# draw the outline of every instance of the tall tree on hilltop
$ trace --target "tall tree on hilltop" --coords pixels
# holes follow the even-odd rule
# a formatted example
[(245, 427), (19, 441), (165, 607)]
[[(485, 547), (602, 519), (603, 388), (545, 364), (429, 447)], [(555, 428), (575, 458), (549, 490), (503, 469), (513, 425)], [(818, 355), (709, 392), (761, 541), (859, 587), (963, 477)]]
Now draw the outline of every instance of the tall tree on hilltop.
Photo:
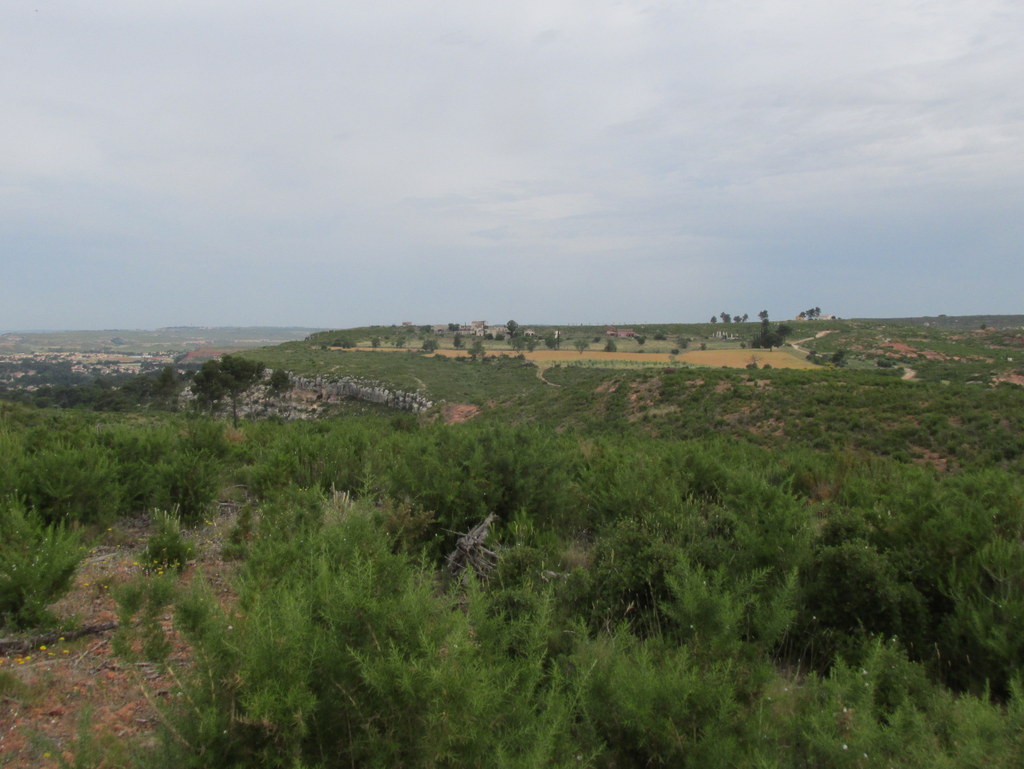
[(779, 324), (774, 327), (771, 326), (767, 310), (762, 310), (759, 314), (761, 325), (759, 331), (751, 340), (751, 346), (755, 348), (765, 348), (769, 349), (780, 346), (784, 343), (785, 337), (792, 333), (792, 329), (787, 325), (783, 324)]

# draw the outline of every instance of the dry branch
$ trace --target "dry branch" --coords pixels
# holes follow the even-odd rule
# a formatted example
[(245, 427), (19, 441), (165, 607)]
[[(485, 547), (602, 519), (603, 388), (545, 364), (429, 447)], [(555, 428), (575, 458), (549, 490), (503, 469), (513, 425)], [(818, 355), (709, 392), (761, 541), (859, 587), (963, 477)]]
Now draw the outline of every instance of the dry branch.
[(450, 575), (455, 579), (464, 580), (466, 567), (471, 565), (476, 575), (482, 578), (486, 578), (497, 564), (498, 555), (486, 547), (484, 543), (489, 533), (490, 526), (496, 518), (496, 513), (490, 513), (483, 521), (467, 533), (460, 535), (457, 541), (455, 550), (447, 556), (447, 567)]
[(115, 621), (85, 626), (71, 630), (51, 632), (25, 638), (9, 639), (0, 639), (0, 654), (16, 654), (30, 652), (42, 645), (51, 644), (60, 641), (69, 641), (83, 636), (101, 633), (118, 627)]

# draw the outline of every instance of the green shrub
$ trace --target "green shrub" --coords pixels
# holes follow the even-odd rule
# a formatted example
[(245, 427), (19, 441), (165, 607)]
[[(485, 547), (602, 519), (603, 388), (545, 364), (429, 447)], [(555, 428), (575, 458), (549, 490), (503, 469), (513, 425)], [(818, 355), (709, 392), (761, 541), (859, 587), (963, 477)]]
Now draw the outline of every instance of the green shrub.
[(0, 425), (0, 499), (17, 496), (22, 493), (19, 489), (21, 478), (20, 467), (23, 461), (24, 451), (21, 440), (15, 432)]
[(993, 539), (962, 564), (952, 564), (947, 575), (948, 589), (955, 606), (941, 629), (939, 647), (942, 653), (939, 671), (943, 678), (955, 686), (981, 694), (988, 690), (1002, 700), (1008, 696), (1013, 678), (1024, 666), (1024, 543), (1016, 539)]
[(119, 625), (112, 644), (114, 652), (129, 661), (134, 662), (140, 659), (160, 663), (164, 662), (171, 650), (171, 644), (163, 628), (161, 621), (175, 596), (175, 584), (171, 576), (162, 574), (134, 580), (117, 588), (114, 595), (118, 602), (118, 613)]
[(201, 418), (191, 418), (185, 421), (185, 428), (181, 437), (181, 442), (185, 448), (194, 452), (204, 452), (218, 459), (226, 459), (232, 452), (232, 445), (228, 439), (227, 429), (224, 424), (216, 420)]
[(117, 476), (124, 490), (124, 504), (127, 512), (140, 512), (162, 503), (162, 484), (161, 469), (164, 462), (179, 450), (180, 439), (170, 425), (124, 424), (107, 427), (99, 436), (100, 443), (109, 448), (116, 463)]
[(768, 570), (763, 569), (746, 574), (731, 574), (724, 563), (712, 572), (679, 553), (675, 567), (666, 575), (672, 598), (662, 603), (663, 636), (686, 644), (693, 650), (711, 658), (722, 658), (754, 653), (759, 644), (762, 655), (769, 652), (782, 641), (794, 621), (798, 596), (796, 568), (783, 580), (773, 580)]
[(868, 636), (877, 635), (915, 640), (920, 640), (926, 618), (923, 598), (912, 586), (903, 580), (888, 557), (863, 540), (851, 540), (819, 548), (803, 577), (802, 593), (804, 633), (814, 637), (813, 646), (817, 651), (819, 663), (828, 664), (837, 654), (853, 661), (859, 659), (861, 644)]
[[(242, 584), (244, 616), (225, 617), (208, 594), (194, 592), (177, 602), (178, 624), (195, 646), (197, 666), (172, 722), (175, 737), (146, 760), (148, 766), (203, 767), (385, 766), (428, 767), (443, 765), (538, 766), (579, 766), (571, 741), (568, 702), (544, 660), (546, 623), (506, 622), (500, 613), (488, 611), (483, 593), (472, 592), (470, 614), (455, 610), (451, 599), (438, 595), (433, 581), (403, 555), (392, 552), (371, 511), (356, 505), (321, 526), (301, 529), (290, 542), (278, 540), (276, 547), (291, 553), (289, 568), (281, 571), (277, 554), (265, 561), (270, 550), (257, 545), (249, 555)], [(510, 657), (505, 650), (514, 644), (522, 651)]]
[(923, 665), (909, 660), (898, 642), (875, 640), (865, 644), (861, 661), (853, 666), (840, 661), (824, 680), (811, 676), (801, 683), (790, 682), (784, 708), (779, 702), (763, 702), (772, 712), (764, 725), (775, 741), (787, 745), (790, 765), (843, 767), (890, 766), (954, 769), (965, 766), (1010, 769), (1021, 765), (1024, 747), (1019, 730), (1022, 725), (1020, 703), (1015, 697), (1005, 714), (998, 705), (970, 696), (955, 696), (930, 682)]
[(602, 747), (601, 766), (722, 768), (742, 765), (746, 728), (739, 703), (737, 681), (743, 677), (729, 664), (701, 665), (685, 647), (673, 647), (654, 640), (640, 642), (623, 633), (597, 640), (581, 650), (578, 662), (588, 673), (584, 685), (580, 728), (588, 742)]
[(253, 465), (250, 471), (252, 490), (259, 498), (266, 498), (290, 484), (303, 488), (317, 488), (324, 492), (332, 490), (354, 492), (362, 485), (371, 439), (379, 441), (380, 435), (351, 422), (340, 425), (325, 422), (310, 424), (289, 424), (281, 426), (271, 434), (262, 436), (264, 443), (254, 450)]
[(175, 513), (164, 511), (156, 511), (153, 516), (155, 528), (142, 555), (143, 560), (149, 569), (163, 569), (168, 568), (180, 571), (193, 556), (194, 549), (191, 543), (182, 537), (180, 520)]
[(649, 521), (624, 519), (597, 540), (593, 549), (591, 568), (574, 570), (569, 575), (558, 595), (568, 610), (574, 611), (594, 630), (627, 624), (633, 632), (646, 637), (660, 632), (662, 606), (672, 595), (667, 577), (676, 565), (678, 554), (678, 531), (670, 533)]
[(67, 521), (79, 523), (107, 524), (121, 511), (123, 488), (117, 477), (117, 467), (108, 450), (94, 443), (76, 445), (68, 440), (62, 440), (28, 456), (23, 464), (24, 484), (23, 492), (28, 502), (48, 522)]
[(222, 554), (227, 559), (241, 558), (245, 556), (254, 535), (255, 523), (253, 506), (246, 502), (241, 508), (222, 548)]
[(45, 608), (70, 589), (73, 576), (83, 554), (77, 535), (59, 524), (45, 524), (37, 513), (26, 510), (21, 503), (9, 499), (0, 501), (0, 625), (26, 627), (50, 623), (52, 619)]
[(194, 523), (204, 519), (216, 497), (220, 478), (220, 464), (213, 455), (205, 451), (180, 449), (158, 466), (161, 487), (158, 506), (167, 509), (175, 509), (183, 522)]

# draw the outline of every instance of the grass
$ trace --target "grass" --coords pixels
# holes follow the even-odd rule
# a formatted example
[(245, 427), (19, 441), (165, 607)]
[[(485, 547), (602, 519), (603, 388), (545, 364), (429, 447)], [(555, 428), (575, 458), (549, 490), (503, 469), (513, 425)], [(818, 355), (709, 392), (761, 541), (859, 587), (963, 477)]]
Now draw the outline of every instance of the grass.
[(0, 670), (0, 700), (8, 700), (23, 704), (31, 704), (38, 700), (38, 693), (16, 676), (12, 671)]
[(326, 376), (337, 378), (348, 376), (383, 383), (392, 388), (413, 392), (424, 392), (434, 401), (482, 403), (491, 400), (506, 400), (530, 394), (546, 386), (537, 378), (535, 366), (517, 359), (507, 358), (482, 362), (439, 356), (430, 356), (414, 350), (389, 353), (365, 350), (315, 349), (301, 343), (290, 343), (279, 347), (261, 349), (250, 354), (272, 368), (284, 368), (299, 376)]

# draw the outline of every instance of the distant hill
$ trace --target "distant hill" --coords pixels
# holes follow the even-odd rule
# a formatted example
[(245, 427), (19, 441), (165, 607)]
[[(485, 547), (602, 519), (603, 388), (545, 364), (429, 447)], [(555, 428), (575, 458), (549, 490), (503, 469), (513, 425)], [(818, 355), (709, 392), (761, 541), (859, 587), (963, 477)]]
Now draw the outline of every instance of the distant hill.
[(185, 352), (206, 347), (225, 349), (245, 349), (277, 344), (302, 339), (322, 329), (301, 327), (208, 327), (182, 326), (151, 330), (125, 329), (30, 332), (11, 332), (0, 335), (0, 352), (66, 351), (71, 352)]

